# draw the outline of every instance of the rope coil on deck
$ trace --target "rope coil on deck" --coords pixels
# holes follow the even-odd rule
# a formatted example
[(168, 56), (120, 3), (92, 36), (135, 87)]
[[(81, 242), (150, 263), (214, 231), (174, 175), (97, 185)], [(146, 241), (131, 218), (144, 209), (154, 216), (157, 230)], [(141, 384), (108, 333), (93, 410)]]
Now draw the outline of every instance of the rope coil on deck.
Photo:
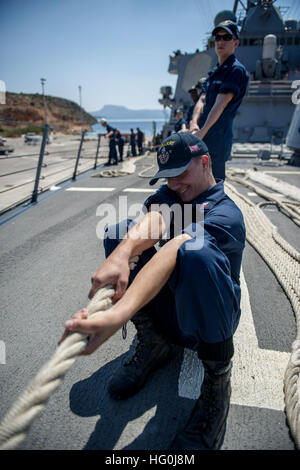
[(103, 169), (99, 172), (96, 173), (91, 176), (93, 177), (117, 177), (122, 176), (129, 175), (134, 173), (136, 168), (135, 163), (142, 158), (144, 157), (142, 155), (141, 157), (127, 158), (122, 164), (120, 168), (111, 168)]
[(260, 208), (238, 192), (233, 186), (225, 182), (225, 186), (226, 192), (233, 201), (238, 205), (242, 212), (244, 217), (246, 228), (247, 240), (261, 256), (273, 272), (281, 285), (291, 303), (296, 319), (297, 335), (292, 345), (292, 349), (289, 361), (284, 378), (284, 389), (285, 409), (290, 431), (297, 447), (300, 451), (300, 279), (299, 275), (300, 269), (300, 253), (295, 250), (292, 246), (279, 235), (276, 228), (265, 215)]

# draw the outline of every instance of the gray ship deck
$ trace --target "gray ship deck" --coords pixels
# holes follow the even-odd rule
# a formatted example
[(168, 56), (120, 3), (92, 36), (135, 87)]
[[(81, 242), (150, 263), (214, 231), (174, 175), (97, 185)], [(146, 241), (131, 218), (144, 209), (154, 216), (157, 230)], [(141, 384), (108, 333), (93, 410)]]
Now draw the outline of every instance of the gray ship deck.
[[(1, 338), (6, 347), (6, 364), (1, 364), (0, 421), (27, 385), (54, 352), (65, 322), (80, 308), (86, 305), (91, 275), (104, 258), (102, 244), (96, 235), (97, 218), (96, 209), (100, 203), (109, 202), (118, 207), (118, 196), (127, 195), (129, 203), (140, 202), (149, 194), (148, 180), (139, 177), (138, 173), (156, 161), (150, 156), (137, 160), (135, 174), (113, 178), (92, 178), (90, 173), (66, 185), (15, 217), (1, 217), (0, 244), (2, 304)], [(194, 394), (201, 384), (202, 370), (192, 354), (179, 348), (172, 363), (156, 372), (143, 389), (136, 396), (117, 403), (108, 397), (106, 387), (111, 373), (128, 354), (128, 349), (135, 334), (135, 328), (130, 324), (126, 341), (119, 331), (91, 356), (79, 358), (60, 387), (51, 397), (43, 413), (35, 420), (21, 449), (76, 450), (84, 449), (161, 450), (167, 449), (176, 432), (184, 425), (194, 404)], [(296, 333), (295, 318), (290, 304), (273, 274), (253, 248), (247, 243), (243, 263), (243, 316), (235, 339), (237, 353), (234, 359), (232, 382), (232, 398), (223, 450), (295, 450), (285, 419), (283, 396), (283, 376)], [(263, 210), (278, 228), (280, 234), (299, 251), (300, 247), (298, 227), (273, 207), (267, 205)], [(299, 187), (299, 168), (288, 166), (272, 167), (259, 167)], [(249, 168), (253, 166), (254, 159), (240, 158), (228, 162), (229, 167)], [(250, 191), (235, 183), (240, 191), (255, 202), (261, 199), (257, 196), (249, 195)]]

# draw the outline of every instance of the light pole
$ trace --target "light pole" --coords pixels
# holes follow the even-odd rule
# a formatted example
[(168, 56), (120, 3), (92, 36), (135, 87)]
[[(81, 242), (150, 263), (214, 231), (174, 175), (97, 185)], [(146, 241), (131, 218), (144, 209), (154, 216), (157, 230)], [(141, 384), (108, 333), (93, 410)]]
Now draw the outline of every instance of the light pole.
[(83, 131), (83, 119), (82, 108), (81, 93), (82, 88), (81, 86), (77, 87), (79, 88), (79, 97), (80, 107), (80, 111), (81, 127), (81, 131)]
[(39, 79), (41, 80), (42, 88), (43, 97), (44, 111), (44, 124), (47, 124), (47, 118), (46, 105), (46, 101), (44, 91), (44, 85), (46, 81), (46, 79), (44, 78)]

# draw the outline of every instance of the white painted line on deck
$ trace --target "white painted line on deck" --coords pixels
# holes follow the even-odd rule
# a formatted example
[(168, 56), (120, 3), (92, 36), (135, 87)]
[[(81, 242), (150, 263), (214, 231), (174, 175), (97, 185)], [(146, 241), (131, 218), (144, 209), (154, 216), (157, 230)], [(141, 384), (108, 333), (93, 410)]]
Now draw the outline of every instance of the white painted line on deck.
[(122, 190), (124, 191), (122, 192), (133, 192), (140, 193), (138, 192), (142, 193), (144, 192), (149, 193), (153, 193), (157, 191), (155, 189), (145, 188), (127, 188)]
[(247, 192), (247, 195), (252, 197), (257, 196), (257, 193), (253, 192)]
[(276, 170), (278, 171), (274, 170), (270, 170), (264, 171), (266, 170), (262, 171), (265, 173), (274, 174), (288, 174), (295, 175), (300, 174), (300, 171), (292, 171), (284, 170), (286, 171)]
[(70, 188), (66, 188), (66, 191), (70, 191), (77, 192), (75, 191), (88, 192), (103, 192), (107, 191), (110, 192), (115, 190), (115, 188), (111, 188), (109, 187), (105, 188), (93, 187), (74, 187)]
[[(241, 319), (237, 330), (234, 336), (235, 353), (233, 358), (231, 403), (236, 405), (264, 408), (283, 411), (284, 407), (284, 403), (283, 384), (285, 371), (290, 357), (290, 353), (263, 349), (259, 349), (252, 313), (248, 291), (243, 272), (241, 272), (241, 289), (242, 293), (241, 300)], [(178, 392), (179, 396), (194, 399), (198, 399), (204, 374), (202, 362), (198, 360), (197, 353), (186, 349), (184, 352), (184, 356), (179, 377), (178, 388)]]
[(52, 186), (51, 186), (50, 190), (53, 191), (61, 189), (61, 187), (59, 186), (54, 186), (56, 185)]

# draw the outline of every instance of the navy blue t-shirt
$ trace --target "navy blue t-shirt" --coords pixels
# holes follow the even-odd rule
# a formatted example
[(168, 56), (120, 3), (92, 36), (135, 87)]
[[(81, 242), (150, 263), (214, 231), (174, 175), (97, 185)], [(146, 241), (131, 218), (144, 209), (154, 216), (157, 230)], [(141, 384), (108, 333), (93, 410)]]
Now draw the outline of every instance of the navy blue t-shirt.
[[(204, 237), (208, 237), (216, 243), (221, 251), (226, 255), (230, 263), (232, 278), (235, 283), (239, 286), (239, 279), (243, 250), (245, 246), (246, 233), (243, 216), (240, 210), (234, 202), (225, 194), (223, 181), (219, 181), (217, 184), (202, 193), (195, 199), (190, 204), (196, 208), (197, 204), (202, 206), (204, 211), (204, 221), (198, 222), (195, 216), (197, 212), (193, 212), (193, 220), (188, 226), (184, 226), (185, 221), (182, 217), (182, 228), (181, 233), (187, 233), (194, 237), (196, 233), (203, 233), (200, 229), (198, 232), (194, 224), (201, 223), (204, 229)], [(166, 204), (170, 207), (177, 203), (182, 207), (182, 214), (184, 214), (183, 210), (184, 204), (174, 191), (163, 185), (143, 203), (147, 210), (154, 204)], [(176, 228), (170, 227), (170, 237), (177, 235)]]
[(111, 132), (112, 131), (113, 131), (113, 135), (112, 135), (108, 138), (112, 139), (115, 139), (115, 133), (116, 129), (109, 125), (106, 126), (107, 133)]
[(206, 95), (204, 109), (199, 121), (199, 127), (201, 128), (204, 124), (211, 109), (215, 103), (217, 95), (220, 94), (232, 93), (234, 95), (232, 99), (227, 105), (223, 112), (215, 124), (211, 128), (208, 133), (216, 131), (226, 132), (228, 128), (232, 129), (232, 122), (247, 90), (249, 79), (249, 75), (245, 67), (238, 61), (234, 55), (230, 55), (227, 59), (221, 66), (217, 64), (212, 70), (208, 72), (208, 76), (202, 86), (202, 90)]

